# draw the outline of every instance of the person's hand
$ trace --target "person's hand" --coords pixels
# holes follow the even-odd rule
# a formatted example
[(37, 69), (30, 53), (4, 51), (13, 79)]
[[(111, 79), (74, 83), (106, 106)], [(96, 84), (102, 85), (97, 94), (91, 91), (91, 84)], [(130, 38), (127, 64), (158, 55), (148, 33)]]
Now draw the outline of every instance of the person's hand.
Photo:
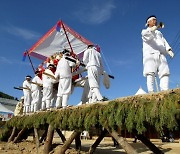
[(80, 60), (78, 58), (76, 61), (76, 65), (79, 66), (80, 64)]
[(171, 48), (170, 50), (169, 48), (168, 53), (171, 58), (175, 57), (174, 56), (174, 54)]
[(153, 33), (156, 29), (157, 31), (157, 26), (153, 26), (152, 28), (151, 26), (151, 30)]

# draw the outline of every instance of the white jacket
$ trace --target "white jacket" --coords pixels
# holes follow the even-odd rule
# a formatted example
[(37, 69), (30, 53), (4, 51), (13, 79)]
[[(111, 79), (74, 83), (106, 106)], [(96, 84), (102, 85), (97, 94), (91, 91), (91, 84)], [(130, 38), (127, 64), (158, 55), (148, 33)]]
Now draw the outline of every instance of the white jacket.
[(151, 31), (149, 27), (146, 29), (142, 30), (142, 31), (141, 35), (142, 33), (143, 47), (143, 56), (150, 55), (148, 54), (154, 53), (158, 53), (166, 55), (168, 50), (171, 49), (171, 48), (165, 39), (160, 31), (156, 30), (153, 32)]
[(143, 47), (143, 59), (144, 69), (143, 73), (145, 77), (149, 73), (158, 73), (159, 77), (161, 77), (166, 74), (167, 75), (169, 75), (170, 74), (169, 69), (166, 58), (165, 56), (166, 56), (169, 49), (171, 49), (171, 48), (165, 39), (160, 31), (156, 30), (152, 32), (150, 28), (146, 28), (148, 29), (143, 29), (141, 35), (142, 33)]
[[(56, 83), (56, 80), (53, 79), (47, 75), (43, 74), (42, 77), (43, 87), (53, 87), (53, 84)], [(53, 72), (51, 70), (47, 69), (46, 68), (45, 73), (52, 75), (50, 76), (54, 76)]]
[(103, 66), (101, 56), (101, 54), (93, 48), (89, 48), (91, 49), (87, 49), (84, 53), (83, 58), (83, 62), (86, 66), (87, 69), (89, 66), (96, 66), (101, 69), (102, 72), (103, 70)]
[(32, 92), (36, 91), (37, 90), (41, 90), (41, 87), (38, 85), (36, 85), (39, 84), (43, 85), (42, 84), (42, 80), (37, 76), (35, 76), (32, 80), (32, 82), (37, 83), (38, 84), (34, 84), (33, 83), (31, 84), (32, 86)]
[[(58, 63), (57, 68), (55, 74), (55, 78), (71, 78), (72, 76), (72, 72), (71, 67), (75, 66), (75, 63), (65, 59), (66, 56), (63, 55), (63, 56)], [(70, 58), (72, 58), (71, 56)]]
[[(23, 82), (23, 87), (24, 89), (23, 90), (24, 94), (32, 92), (31, 91), (31, 87), (32, 89), (31, 84), (31, 83), (26, 80)], [(27, 89), (26, 90), (26, 88), (27, 88)]]

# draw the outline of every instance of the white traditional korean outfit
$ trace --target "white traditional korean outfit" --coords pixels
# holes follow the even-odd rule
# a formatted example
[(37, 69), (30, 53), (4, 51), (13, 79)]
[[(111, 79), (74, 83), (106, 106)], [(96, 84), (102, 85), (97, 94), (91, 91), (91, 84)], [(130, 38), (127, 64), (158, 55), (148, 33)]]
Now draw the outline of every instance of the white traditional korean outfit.
[(88, 48), (84, 53), (83, 59), (83, 63), (86, 65), (88, 76), (88, 80), (90, 89), (89, 96), (90, 102), (94, 102), (98, 100), (102, 100), (103, 98), (101, 94), (99, 88), (100, 90), (100, 76), (102, 75), (103, 69), (102, 61), (100, 53), (98, 52), (93, 48)]
[(30, 111), (31, 99), (32, 101), (31, 92), (31, 83), (26, 80), (23, 82), (23, 86), (24, 100), (24, 108), (23, 112), (25, 113), (29, 113)]
[(66, 56), (64, 54), (63, 56), (58, 63), (57, 68), (55, 74), (55, 78), (59, 78), (58, 92), (57, 95), (56, 107), (60, 107), (62, 104), (62, 107), (66, 107), (67, 106), (67, 102), (69, 97), (71, 93), (72, 83), (72, 71), (71, 67), (75, 66), (75, 63), (65, 59)]
[[(40, 109), (41, 105), (42, 98), (42, 94), (41, 92), (42, 88), (39, 86), (42, 85), (42, 80), (36, 75), (32, 80), (33, 83), (30, 85), (32, 85), (32, 97), (31, 108), (31, 112), (34, 112)], [(34, 83), (38, 83), (36, 84), (32, 84)]]
[[(43, 95), (41, 109), (44, 110), (45, 108), (48, 109), (50, 108), (51, 101), (53, 96), (53, 84), (57, 81), (47, 75), (43, 74), (42, 78), (43, 84)], [(53, 72), (49, 69), (46, 69), (45, 72), (46, 73), (51, 75), (54, 76)]]
[(146, 78), (147, 76), (147, 84), (148, 90), (149, 92), (153, 91), (153, 89), (154, 77), (157, 73), (160, 79), (160, 86), (161, 90), (167, 90), (168, 88), (170, 71), (169, 70), (168, 64), (165, 56), (167, 55), (169, 49), (171, 49), (171, 48), (163, 36), (161, 32), (157, 30), (153, 31), (148, 27), (147, 29), (142, 30), (142, 34), (143, 46), (143, 61), (144, 69), (143, 73)]

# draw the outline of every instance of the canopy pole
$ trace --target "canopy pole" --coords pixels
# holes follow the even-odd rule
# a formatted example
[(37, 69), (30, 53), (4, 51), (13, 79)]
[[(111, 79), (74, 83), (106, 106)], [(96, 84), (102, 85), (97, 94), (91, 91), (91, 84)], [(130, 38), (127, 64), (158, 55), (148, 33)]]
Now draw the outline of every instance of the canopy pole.
[(68, 37), (66, 31), (62, 20), (61, 19), (62, 26), (64, 30), (66, 37), (68, 41), (68, 43), (70, 47), (72, 53), (74, 53), (71, 45)]
[(30, 63), (35, 74), (35, 69), (33, 65), (29, 54), (27, 50), (26, 51), (26, 52), (28, 56)]

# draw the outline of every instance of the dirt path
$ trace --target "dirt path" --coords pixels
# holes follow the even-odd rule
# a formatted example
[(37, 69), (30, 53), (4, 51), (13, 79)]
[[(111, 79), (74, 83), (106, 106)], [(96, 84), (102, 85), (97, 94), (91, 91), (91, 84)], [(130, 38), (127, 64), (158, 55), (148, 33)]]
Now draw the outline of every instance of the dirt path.
[[(14, 144), (12, 143), (0, 142), (0, 154), (36, 154), (36, 149), (35, 144), (31, 141), (33, 140), (26, 140), (26, 141)], [(116, 154), (118, 153), (125, 154), (125, 151), (119, 147), (113, 147), (113, 143), (111, 139), (112, 138), (105, 138), (98, 147), (95, 152), (95, 154)], [(176, 139), (175, 143), (167, 143), (163, 142), (163, 143), (159, 140), (153, 140), (153, 143), (158, 147), (165, 153), (170, 154), (179, 154), (180, 152), (180, 144)], [(145, 146), (140, 142), (134, 143), (131, 141), (134, 139), (127, 139), (130, 144), (136, 149), (138, 153), (145, 154), (152, 154), (152, 152)], [(89, 146), (93, 144), (95, 140), (94, 139), (92, 140), (82, 140), (82, 149), (81, 154), (87, 154), (88, 152)], [(59, 138), (55, 138), (53, 141), (54, 151), (51, 151), (51, 154), (56, 154), (62, 144)], [(71, 148), (66, 151), (66, 154), (77, 154), (77, 153), (73, 147), (74, 147), (74, 143), (73, 142)], [(41, 145), (39, 149), (39, 154), (43, 154), (43, 145)]]

